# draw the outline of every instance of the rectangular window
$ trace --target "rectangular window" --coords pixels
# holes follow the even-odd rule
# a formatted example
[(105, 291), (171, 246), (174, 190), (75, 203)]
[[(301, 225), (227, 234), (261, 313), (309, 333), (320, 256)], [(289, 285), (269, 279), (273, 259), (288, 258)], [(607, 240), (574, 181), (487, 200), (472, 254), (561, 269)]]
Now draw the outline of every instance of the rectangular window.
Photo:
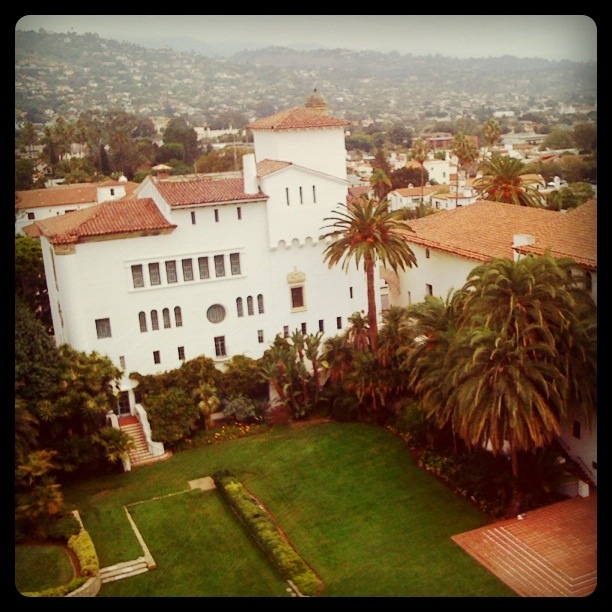
[(148, 266), (149, 271), (150, 285), (160, 285), (161, 281), (159, 265), (158, 263), (150, 263)]
[(307, 334), (307, 325), (304, 321), (301, 325), (301, 330), (303, 334)]
[(283, 329), (283, 336), (286, 338), (290, 337), (289, 336), (289, 328), (288, 326), (284, 326)]
[(353, 287), (350, 287), (349, 290), (350, 299), (353, 299)]
[(126, 364), (124, 355), (119, 357), (120, 364), (120, 368), (123, 370), (127, 369), (126, 368)]
[(177, 283), (177, 278), (176, 261), (166, 261), (165, 263), (167, 283)]
[(226, 356), (225, 336), (214, 337), (215, 354), (217, 357), (221, 357)]
[(115, 191), (114, 188), (111, 188), (110, 191), (110, 195), (113, 196), (115, 195)]
[(291, 287), (291, 297), (292, 309), (303, 308), (304, 306), (304, 301), (303, 286), (297, 287)]
[(240, 262), (240, 253), (230, 253), (230, 266), (232, 275), (241, 275)]
[(28, 212), (27, 215), (28, 220), (34, 220), (35, 218), (35, 213), (33, 212)]
[(288, 207), (290, 205), (289, 192), (289, 188), (286, 188), (286, 201)]
[(319, 320), (319, 330), (320, 332), (324, 332), (324, 320)]
[(237, 207), (237, 219), (240, 220), (242, 219), (241, 208), (242, 207)]
[(337, 329), (342, 329), (342, 319), (341, 317), (337, 317), (336, 320)]
[(316, 203), (316, 188), (313, 184), (312, 188), (313, 198), (313, 203)]
[(431, 284), (426, 284), (426, 295), (431, 296), (433, 295), (433, 288)]
[(161, 364), (160, 351), (154, 351), (153, 354), (154, 363), (157, 364)]
[(134, 288), (144, 287), (143, 269), (142, 265), (132, 265), (131, 267), (133, 280), (133, 284)]
[(208, 257), (199, 257), (198, 260), (199, 271), (200, 279), (209, 279), (209, 266)]
[(103, 319), (99, 319), (95, 320), (97, 335), (98, 339), (111, 337), (111, 333), (110, 320), (108, 317)]
[(193, 270), (192, 263), (192, 259), (183, 259), (182, 261), (183, 281), (190, 281), (194, 280)]
[(301, 186), (299, 188), (299, 194), (300, 204), (303, 204), (303, 190)]
[(259, 343), (263, 343), (264, 341), (264, 334), (263, 330), (258, 330), (257, 335), (258, 333), (258, 341)]
[(214, 257), (215, 271), (216, 277), (224, 277), (225, 273), (224, 256), (222, 255), (215, 255)]
[(215, 222), (219, 222), (219, 213), (218, 209), (214, 209), (214, 218)]
[(196, 223), (196, 215), (195, 211), (191, 211), (191, 223), (195, 225)]
[(178, 349), (178, 356), (179, 360), (184, 361), (185, 359), (185, 350), (183, 346), (179, 346)]

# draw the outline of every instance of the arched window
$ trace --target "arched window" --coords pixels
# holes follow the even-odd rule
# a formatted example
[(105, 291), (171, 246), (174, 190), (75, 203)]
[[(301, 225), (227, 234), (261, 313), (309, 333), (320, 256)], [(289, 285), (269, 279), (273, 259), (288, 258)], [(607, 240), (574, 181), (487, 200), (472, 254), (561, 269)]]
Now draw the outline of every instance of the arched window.
[(152, 330), (159, 330), (158, 314), (156, 310), (152, 310), (151, 313), (151, 322)]
[(144, 311), (143, 311), (139, 313), (138, 318), (139, 316), (140, 331), (144, 333), (145, 332), (147, 332), (147, 328), (146, 315)]
[(168, 308), (164, 308), (162, 312), (164, 327), (165, 328), (170, 328), (171, 326), (170, 315), (169, 310)]
[(236, 299), (237, 316), (239, 317), (243, 317), (243, 301), (241, 297), (240, 297)]
[(182, 316), (181, 309), (178, 305), (174, 309), (175, 324), (177, 328), (182, 326)]
[(248, 296), (247, 299), (247, 309), (248, 315), (253, 315), (254, 313), (253, 299), (252, 296)]
[(260, 293), (257, 297), (258, 311), (259, 314), (263, 314), (264, 312), (264, 306), (263, 295), (261, 294)]

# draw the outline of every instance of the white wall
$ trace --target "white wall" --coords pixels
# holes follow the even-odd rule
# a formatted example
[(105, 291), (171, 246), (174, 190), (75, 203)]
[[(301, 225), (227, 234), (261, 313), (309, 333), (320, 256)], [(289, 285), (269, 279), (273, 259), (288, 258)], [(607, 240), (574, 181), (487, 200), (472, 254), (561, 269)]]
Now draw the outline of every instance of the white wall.
[(347, 175), (346, 162), (346, 151), (344, 139), (344, 129), (340, 127), (308, 130), (290, 130), (277, 132), (266, 130), (253, 130), (256, 161), (267, 159), (282, 161), (287, 161), (346, 180)]

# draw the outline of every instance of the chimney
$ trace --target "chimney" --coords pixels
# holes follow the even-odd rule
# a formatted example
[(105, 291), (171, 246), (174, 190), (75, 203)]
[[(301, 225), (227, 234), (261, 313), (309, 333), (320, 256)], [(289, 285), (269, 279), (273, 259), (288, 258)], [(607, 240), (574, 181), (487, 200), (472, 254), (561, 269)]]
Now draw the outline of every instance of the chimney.
[(259, 190), (257, 179), (255, 156), (252, 152), (243, 156), (243, 170), (244, 192), (247, 194), (257, 194)]
[(513, 241), (512, 248), (514, 252), (514, 261), (518, 261), (522, 255), (517, 251), (517, 248), (535, 243), (535, 236), (528, 234), (515, 234), (513, 237)]

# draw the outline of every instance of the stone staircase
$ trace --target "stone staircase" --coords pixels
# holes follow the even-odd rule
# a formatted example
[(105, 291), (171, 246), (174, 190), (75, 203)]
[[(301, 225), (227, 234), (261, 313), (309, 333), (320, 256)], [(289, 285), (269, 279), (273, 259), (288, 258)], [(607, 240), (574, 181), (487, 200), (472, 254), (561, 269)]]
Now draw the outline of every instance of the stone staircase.
[(132, 438), (135, 445), (133, 449), (128, 452), (131, 466), (135, 467), (166, 459), (171, 456), (171, 452), (167, 450), (164, 454), (157, 456), (151, 454), (141, 425), (137, 418), (133, 417), (123, 417), (119, 422), (121, 430), (129, 434)]
[(149, 567), (144, 557), (138, 557), (140, 558), (130, 561), (122, 562), (100, 569), (99, 574), (102, 584), (137, 575), (149, 571)]

